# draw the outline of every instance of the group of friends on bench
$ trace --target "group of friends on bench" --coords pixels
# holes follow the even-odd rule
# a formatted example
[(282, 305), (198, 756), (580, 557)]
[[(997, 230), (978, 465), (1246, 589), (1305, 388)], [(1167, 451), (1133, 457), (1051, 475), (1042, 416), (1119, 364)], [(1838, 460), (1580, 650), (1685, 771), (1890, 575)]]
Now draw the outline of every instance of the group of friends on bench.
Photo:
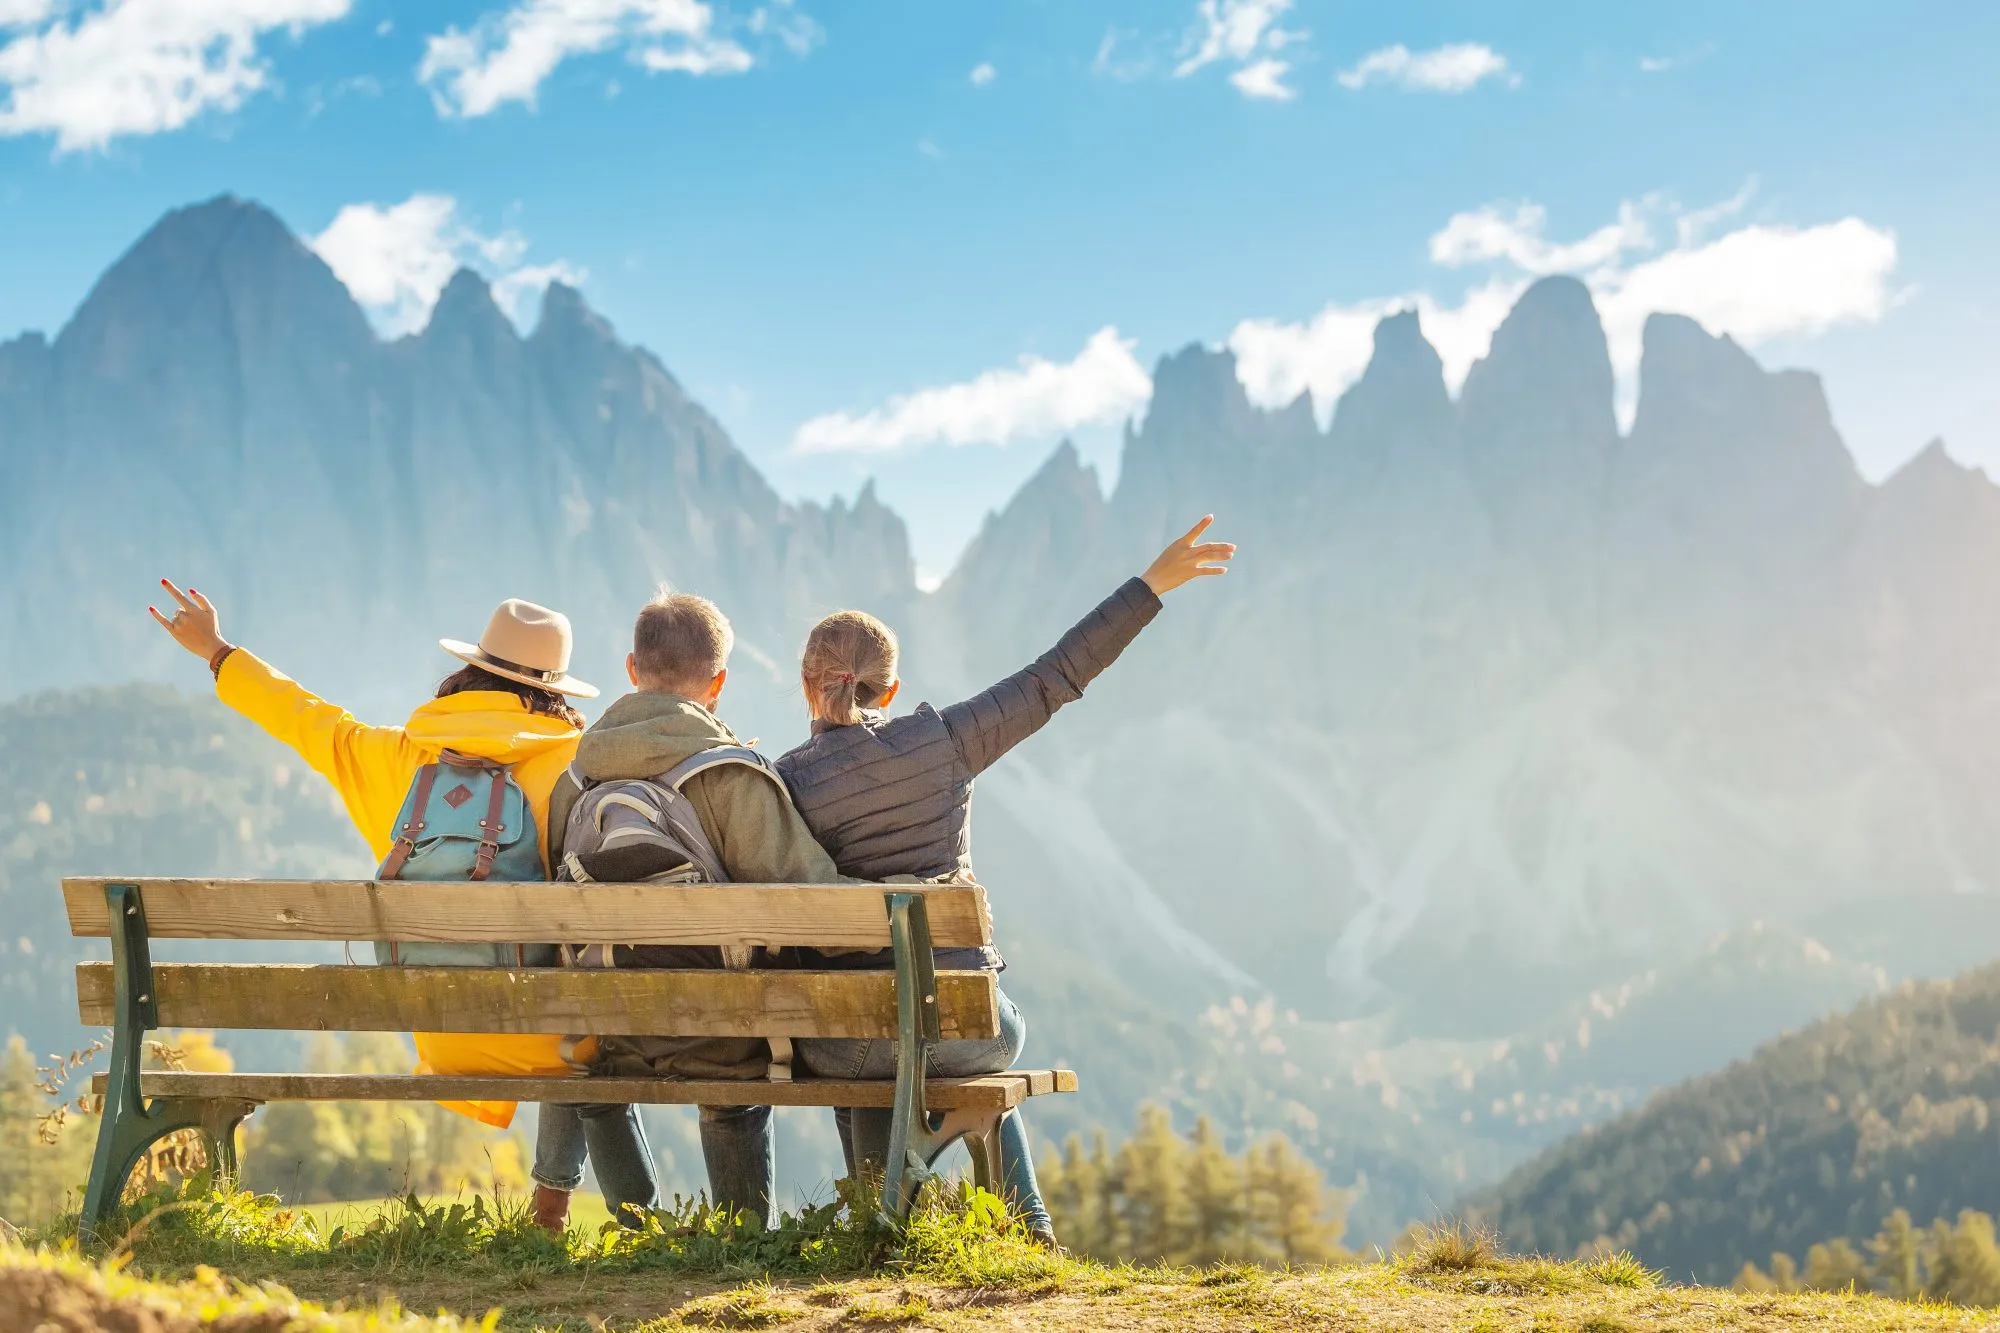
[[(462, 663), (400, 727), (370, 727), (223, 637), (214, 602), (163, 579), (172, 613), (147, 609), (181, 646), (208, 662), (220, 700), (293, 749), (335, 787), (386, 878), (446, 878), (422, 872), (429, 826), (467, 809), (486, 814), (490, 796), (453, 776), (483, 767), (492, 778), (490, 823), (482, 816), (478, 866), (456, 878), (686, 881), (687, 865), (646, 864), (645, 842), (603, 837), (601, 802), (586, 797), (599, 785), (692, 771), (678, 786), (729, 882), (813, 885), (856, 881), (971, 883), (970, 806), (974, 778), (1075, 700), (1161, 610), (1161, 596), (1195, 579), (1225, 572), (1234, 545), (1204, 540), (1206, 517), (1125, 582), (1033, 663), (967, 700), (936, 709), (928, 703), (891, 715), (900, 692), (899, 644), (893, 631), (873, 614), (845, 609), (821, 620), (808, 634), (799, 679), (810, 716), (810, 735), (771, 762), (745, 748), (716, 713), (727, 679), (734, 632), (709, 599), (664, 589), (639, 610), (626, 666), (631, 689), (589, 726), (571, 700), (596, 698), (597, 689), (569, 674), (573, 632), (566, 616), (517, 598), (500, 603), (478, 643), (439, 640)], [(567, 1076), (588, 1073), (643, 1073), (694, 1078), (765, 1078), (774, 1058), (764, 1039), (414, 1034), (420, 1073)], [(659, 1202), (651, 1151), (636, 1106), (613, 1103), (543, 1104), (535, 1143), (533, 1217), (550, 1231), (562, 1229), (588, 1158), (612, 1215), (631, 1223)], [(766, 1224), (776, 1185), (770, 1105), (701, 1106), (699, 1126), (712, 1203)], [(1002, 991), (998, 1037), (930, 1047), (930, 1074), (941, 1078), (999, 1073), (1015, 1065), (1026, 1039), (1026, 1017)], [(809, 1076), (839, 1079), (893, 1078), (897, 1043), (888, 1039), (799, 1039), (795, 1057)], [(1019, 1109), (1008, 1112), (999, 1129), (1003, 1187), (1030, 1234), (1054, 1246)], [(835, 1110), (849, 1177), (880, 1174), (890, 1146), (891, 1112), (877, 1107)], [(742, 967), (713, 947), (620, 948), (605, 962), (615, 966)], [(815, 968), (888, 968), (887, 951), (794, 951)], [(996, 949), (937, 950), (937, 965), (999, 971), (1006, 966)], [(511, 1123), (513, 1103), (450, 1103), (454, 1109), (501, 1128)], [(501, 835), (503, 797), (524, 806), (528, 825)], [(582, 806), (599, 805), (598, 823), (579, 833)]]

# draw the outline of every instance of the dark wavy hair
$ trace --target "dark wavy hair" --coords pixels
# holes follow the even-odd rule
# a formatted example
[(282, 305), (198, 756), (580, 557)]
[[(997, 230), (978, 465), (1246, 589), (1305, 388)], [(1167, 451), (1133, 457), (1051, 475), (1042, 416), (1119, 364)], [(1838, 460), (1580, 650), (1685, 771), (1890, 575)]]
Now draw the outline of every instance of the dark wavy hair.
[(579, 729), (585, 728), (585, 718), (561, 693), (501, 677), (476, 665), (467, 664), (442, 680), (436, 689), (436, 697), (441, 698), (467, 691), (495, 691), (511, 694), (520, 699), (530, 712), (562, 720)]

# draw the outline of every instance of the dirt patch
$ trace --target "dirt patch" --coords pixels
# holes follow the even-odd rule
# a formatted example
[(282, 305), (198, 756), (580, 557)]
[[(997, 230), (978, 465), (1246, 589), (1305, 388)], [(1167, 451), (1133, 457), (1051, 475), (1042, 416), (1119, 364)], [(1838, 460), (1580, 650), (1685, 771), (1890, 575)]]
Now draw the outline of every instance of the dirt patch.
[(224, 1314), (209, 1320), (161, 1309), (139, 1299), (110, 1296), (93, 1282), (59, 1271), (28, 1268), (0, 1268), (0, 1333), (209, 1333), (281, 1333), (296, 1317), (296, 1311), (273, 1309)]

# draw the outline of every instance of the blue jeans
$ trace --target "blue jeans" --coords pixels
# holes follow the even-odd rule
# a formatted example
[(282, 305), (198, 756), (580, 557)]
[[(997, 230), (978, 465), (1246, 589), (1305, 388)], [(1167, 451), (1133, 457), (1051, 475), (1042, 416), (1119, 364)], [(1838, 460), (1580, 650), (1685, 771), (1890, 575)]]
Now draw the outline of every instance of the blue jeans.
[[(636, 1107), (623, 1104), (542, 1104), (532, 1176), (539, 1184), (572, 1191), (582, 1182), (586, 1152), (596, 1171), (599, 1185), (612, 1215), (628, 1226), (637, 1223), (626, 1206), (651, 1209), (658, 1206), (658, 1190), (649, 1146)], [(718, 1207), (749, 1214), (760, 1228), (766, 1224), (775, 1186), (775, 1165), (770, 1126), (771, 1106), (699, 1107), (699, 1125), (711, 1201)]]
[[(1003, 1072), (1014, 1064), (1025, 1044), (1026, 1022), (1018, 1007), (1002, 992), (998, 997), (999, 1035), (993, 1039), (943, 1041), (930, 1046), (926, 1072), (933, 1077), (962, 1077)], [(824, 1038), (795, 1041), (797, 1056), (814, 1076), (838, 1079), (875, 1079), (895, 1077), (898, 1043), (888, 1039), (846, 1039)], [(1018, 1110), (1009, 1110), (998, 1127), (1003, 1190), (1017, 1215), (1033, 1230), (1053, 1230), (1039, 1189), (1025, 1128)], [(887, 1160), (893, 1112), (882, 1108), (836, 1108), (835, 1114), (850, 1179), (856, 1176), (858, 1163), (879, 1174)]]

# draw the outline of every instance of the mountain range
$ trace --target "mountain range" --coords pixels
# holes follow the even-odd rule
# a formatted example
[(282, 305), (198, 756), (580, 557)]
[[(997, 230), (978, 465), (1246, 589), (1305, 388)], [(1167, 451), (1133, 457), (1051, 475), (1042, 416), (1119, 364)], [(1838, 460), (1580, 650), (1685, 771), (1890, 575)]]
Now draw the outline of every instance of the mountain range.
[[(226, 197), (169, 214), (106, 272), (62, 331), (0, 343), (0, 561), (0, 695), (147, 679), (201, 688), (201, 673), (142, 614), (162, 573), (214, 595), (229, 635), (372, 719), (395, 720), (447, 669), (434, 638), (472, 635), (501, 595), (561, 606), (578, 624), (580, 673), (616, 681), (632, 609), (662, 580), (716, 597), (739, 632), (725, 717), (775, 751), (803, 736), (793, 657), (813, 618), (843, 604), (872, 609), (903, 631), (908, 699), (960, 697), (1028, 660), (1202, 511), (1243, 548), (1230, 577), (1186, 589), (1080, 704), (980, 780), (976, 858), (1033, 1032), (1030, 1056), (1119, 1070), (1067, 1115), (1127, 1124), (1133, 1096), (1214, 1107), (1318, 1141), (1334, 1179), (1369, 1181), (1356, 1235), (1489, 1180), (1546, 1140), (1881, 986), (1978, 962), (2000, 919), (2000, 833), (1982, 816), (2000, 787), (2000, 609), (1980, 574), (2000, 558), (2000, 490), (1933, 444), (1879, 486), (1859, 477), (1812, 374), (1764, 369), (1738, 345), (1674, 314), (1648, 321), (1635, 419), (1620, 432), (1604, 331), (1582, 283), (1549, 277), (1526, 291), (1455, 398), (1413, 312), (1382, 321), (1369, 366), (1321, 428), (1306, 397), (1274, 412), (1250, 404), (1229, 353), (1196, 345), (1162, 358), (1110, 493), (1066, 444), (982, 527), (936, 592), (918, 591), (902, 521), (868, 490), (826, 505), (784, 501), (653, 355), (623, 343), (575, 290), (556, 283), (524, 337), (471, 272), (452, 279), (422, 332), (385, 343), (329, 269), (268, 210)], [(1672, 1056), (1652, 1061), (1607, 1033), (1676, 1031)], [(1616, 996), (1641, 996), (1659, 1022), (1613, 1023)], [(1244, 1041), (1237, 1019), (1259, 1012), (1291, 1016)]]

